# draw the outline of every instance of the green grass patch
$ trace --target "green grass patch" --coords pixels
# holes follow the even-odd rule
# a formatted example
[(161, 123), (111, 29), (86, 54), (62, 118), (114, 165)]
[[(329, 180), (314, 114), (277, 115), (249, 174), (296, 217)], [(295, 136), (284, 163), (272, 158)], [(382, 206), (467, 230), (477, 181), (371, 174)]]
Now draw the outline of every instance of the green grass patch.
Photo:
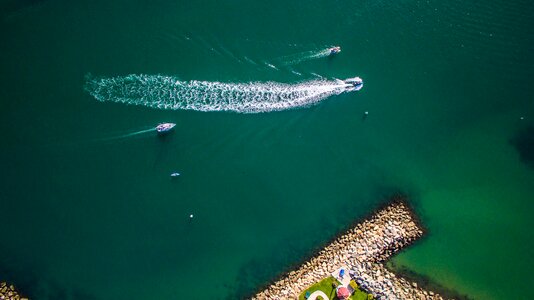
[[(336, 295), (335, 287), (341, 283), (331, 276), (329, 276), (321, 281), (307, 288), (304, 292), (299, 295), (299, 300), (305, 300), (306, 291), (310, 294), (318, 290), (322, 290), (325, 294), (329, 296), (328, 300), (333, 300), (338, 299)], [(356, 287), (354, 294), (348, 299), (353, 300), (364, 300), (373, 299), (371, 295), (364, 292)]]

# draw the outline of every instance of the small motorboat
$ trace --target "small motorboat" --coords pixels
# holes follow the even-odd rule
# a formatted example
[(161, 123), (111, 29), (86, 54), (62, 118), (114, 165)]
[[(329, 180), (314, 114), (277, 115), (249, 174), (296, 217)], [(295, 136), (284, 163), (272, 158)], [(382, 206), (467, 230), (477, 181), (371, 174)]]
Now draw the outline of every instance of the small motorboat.
[(173, 172), (175, 173), (171, 173), (170, 176), (173, 177), (177, 177), (181, 175), (177, 172)]
[(335, 46), (331, 48), (330, 49), (329, 47), (330, 55), (338, 54), (337, 53), (341, 52), (341, 48), (339, 46)]
[(156, 128), (156, 131), (159, 133), (164, 133), (169, 131), (173, 129), (176, 125), (175, 123), (161, 123), (163, 124), (159, 124)]
[(346, 85), (347, 89), (352, 90), (356, 90), (356, 91), (360, 90), (363, 86), (363, 80), (359, 77), (355, 77), (353, 78), (349, 78), (343, 81)]

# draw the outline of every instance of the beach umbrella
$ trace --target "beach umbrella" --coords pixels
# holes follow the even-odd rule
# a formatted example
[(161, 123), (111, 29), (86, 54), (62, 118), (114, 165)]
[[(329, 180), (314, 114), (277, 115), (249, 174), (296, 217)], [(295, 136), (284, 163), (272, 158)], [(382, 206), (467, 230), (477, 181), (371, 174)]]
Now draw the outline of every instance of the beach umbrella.
[(350, 291), (345, 287), (341, 286), (337, 288), (337, 297), (340, 299), (348, 299), (349, 295), (350, 297)]

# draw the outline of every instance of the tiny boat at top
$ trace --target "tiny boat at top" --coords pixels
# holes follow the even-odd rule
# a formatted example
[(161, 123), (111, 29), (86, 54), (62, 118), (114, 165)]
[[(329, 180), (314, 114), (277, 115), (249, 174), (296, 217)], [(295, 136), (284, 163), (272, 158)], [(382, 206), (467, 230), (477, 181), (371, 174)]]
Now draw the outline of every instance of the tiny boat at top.
[(338, 54), (337, 53), (341, 52), (341, 48), (339, 46), (335, 46), (331, 48), (330, 49), (329, 47), (330, 55)]
[(156, 128), (156, 131), (159, 133), (164, 133), (169, 131), (173, 129), (176, 125), (175, 123), (161, 123), (163, 124), (159, 124)]
[(350, 78), (346, 79), (343, 81), (346, 85), (346, 88), (350, 90), (356, 90), (356, 91), (360, 90), (363, 86), (363, 80), (359, 77), (353, 77), (355, 78)]

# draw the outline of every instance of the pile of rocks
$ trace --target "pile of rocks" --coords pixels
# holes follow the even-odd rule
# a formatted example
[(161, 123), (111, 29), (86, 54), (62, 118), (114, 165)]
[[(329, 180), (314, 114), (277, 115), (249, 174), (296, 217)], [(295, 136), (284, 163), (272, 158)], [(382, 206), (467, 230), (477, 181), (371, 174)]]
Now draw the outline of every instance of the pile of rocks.
[(27, 300), (29, 299), (20, 296), (13, 285), (9, 285), (5, 282), (0, 282), (0, 299), (3, 300)]
[(412, 212), (407, 205), (401, 202), (396, 202), (379, 211), (369, 219), (364, 221), (336, 239), (322, 250), (313, 258), (254, 296), (252, 299), (296, 299), (306, 288), (328, 276), (331, 272), (344, 265), (349, 267), (351, 276), (356, 280), (360, 287), (379, 299), (443, 299), (440, 295), (420, 289), (416, 283), (412, 283), (402, 278), (397, 277), (381, 264), (393, 254), (422, 236), (423, 231), (417, 224)]
[(426, 291), (418, 287), (417, 283), (408, 281), (405, 279), (397, 276), (386, 269), (382, 263), (373, 263), (369, 265), (365, 264), (358, 268), (353, 269), (354, 274), (352, 275), (362, 290), (368, 291), (377, 299), (443, 299), (440, 295), (431, 291)]

